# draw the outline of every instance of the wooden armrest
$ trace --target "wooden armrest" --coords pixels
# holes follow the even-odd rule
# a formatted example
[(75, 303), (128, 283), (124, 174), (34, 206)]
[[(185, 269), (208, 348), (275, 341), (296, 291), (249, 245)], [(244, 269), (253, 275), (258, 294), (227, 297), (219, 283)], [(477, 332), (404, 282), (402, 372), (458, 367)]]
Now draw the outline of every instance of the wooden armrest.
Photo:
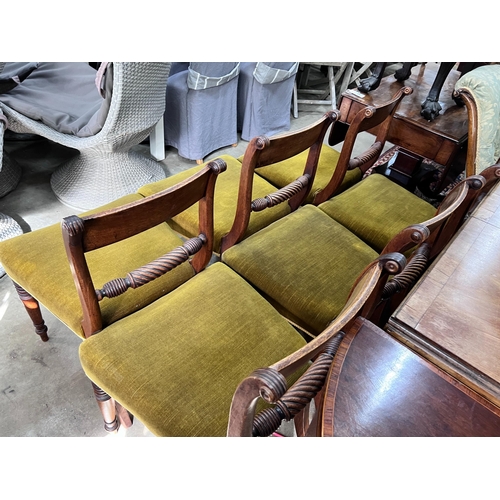
[(343, 331), (336, 335), (336, 336), (326, 343), (324, 351), (319, 354), (314, 362), (307, 370), (276, 403), (276, 405), (272, 407), (264, 409), (255, 416), (253, 424), (252, 436), (257, 437), (265, 437), (269, 436), (278, 429), (283, 420), (290, 421), (308, 405), (323, 387), (332, 362), (339, 346), (344, 336)]
[[(316, 393), (323, 388), (326, 374), (316, 382), (313, 381), (314, 376), (323, 373), (324, 367), (323, 363), (330, 365), (339, 343), (342, 339), (343, 331), (353, 323), (358, 315), (369, 316), (378, 303), (388, 275), (398, 274), (406, 265), (406, 257), (397, 253), (391, 253), (379, 257), (366, 268), (353, 286), (348, 299), (342, 311), (326, 328), (323, 332), (302, 348), (270, 366), (255, 371), (241, 382), (234, 394), (231, 406), (227, 436), (250, 436), (254, 430), (258, 432), (266, 432), (267, 425), (274, 426), (282, 413), (286, 418), (294, 416), (307, 406)], [(254, 429), (254, 417), (256, 402), (260, 398), (271, 404), (278, 404), (278, 409), (259, 419), (256, 425), (264, 429)], [(286, 378), (317, 357), (318, 361), (317, 366), (304, 374), (288, 393)], [(306, 392), (305, 400), (297, 406), (290, 399)], [(326, 354), (320, 358), (321, 352)]]
[(423, 243), (416, 251), (409, 261), (406, 267), (398, 275), (394, 276), (392, 280), (387, 282), (382, 293), (382, 299), (388, 299), (393, 295), (403, 290), (411, 287), (423, 274), (429, 261), (430, 251), (429, 244)]
[(106, 297), (111, 298), (116, 297), (124, 293), (130, 288), (134, 289), (144, 285), (160, 277), (189, 259), (194, 254), (198, 252), (207, 241), (205, 235), (201, 234), (199, 236), (188, 240), (181, 246), (176, 248), (159, 258), (127, 274), (126, 278), (117, 278), (108, 282), (103, 285), (102, 289), (96, 290), (97, 299), (100, 301)]

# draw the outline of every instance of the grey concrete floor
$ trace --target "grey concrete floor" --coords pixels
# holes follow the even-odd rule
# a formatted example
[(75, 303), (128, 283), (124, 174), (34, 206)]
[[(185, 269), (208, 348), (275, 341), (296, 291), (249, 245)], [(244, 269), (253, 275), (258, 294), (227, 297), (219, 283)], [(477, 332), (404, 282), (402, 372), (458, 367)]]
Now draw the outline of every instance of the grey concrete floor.
[[(104, 430), (91, 385), (80, 366), (78, 355), (79, 338), (41, 305), (45, 321), (49, 329), (50, 340), (44, 344), (36, 335), (31, 322), (8, 276), (4, 276), (0, 282), (0, 436), (95, 437), (113, 437)], [(41, 138), (26, 140), (11, 140), (5, 139), (5, 150), (22, 166), (22, 177), (17, 188), (0, 199), (0, 212), (15, 219), (26, 233), (59, 222), (63, 217), (78, 213), (57, 200), (50, 187), (50, 177), (55, 168), (76, 152)], [(325, 106), (300, 105), (298, 119), (291, 118), (291, 129), (295, 130), (316, 121), (329, 108)], [(195, 166), (195, 162), (180, 158), (174, 148), (167, 148), (166, 157), (161, 163), (167, 176)], [(131, 429), (120, 429), (118, 436), (137, 437), (149, 437), (153, 434), (136, 419)], [(210, 159), (222, 154), (229, 154), (237, 157), (243, 153), (248, 143), (240, 139), (236, 147), (225, 148), (214, 152), (205, 159)], [(373, 136), (364, 133), (360, 138), (355, 150), (360, 152), (373, 142)], [(140, 144), (136, 149), (149, 156), (149, 146)]]

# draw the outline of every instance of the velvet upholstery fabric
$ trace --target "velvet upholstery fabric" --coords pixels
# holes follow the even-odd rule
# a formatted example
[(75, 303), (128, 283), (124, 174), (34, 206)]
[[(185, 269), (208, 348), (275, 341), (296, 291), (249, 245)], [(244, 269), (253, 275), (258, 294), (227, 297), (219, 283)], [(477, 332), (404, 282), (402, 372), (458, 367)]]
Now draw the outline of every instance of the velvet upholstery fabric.
[(372, 174), (340, 195), (332, 198), (318, 206), (324, 212), (347, 228), (377, 251), (381, 252), (388, 242), (403, 229), (410, 225), (426, 221), (436, 215), (436, 208), (380, 174)]
[[(40, 62), (25, 80), (0, 98), (3, 103), (27, 117), (41, 122), (59, 132), (80, 137), (89, 137), (97, 134), (102, 128), (108, 114), (112, 95), (112, 69), (108, 68), (105, 79), (106, 99), (102, 98), (96, 86), (96, 70), (87, 63)], [(10, 65), (17, 65), (21, 63), (7, 63), (4, 69), (5, 72), (13, 70)]]
[[(218, 179), (215, 187), (214, 204), (214, 251), (219, 252), (221, 239), (231, 229), (236, 212), (238, 192), (240, 182), (241, 164), (238, 160), (228, 155), (219, 156), (227, 163), (227, 170)], [(191, 237), (197, 236), (199, 227), (198, 204), (195, 204), (168, 222), (171, 227), (181, 234)], [(291, 209), (287, 203), (283, 203), (275, 207), (251, 214), (247, 236), (289, 213)], [(148, 196), (173, 185), (189, 177), (202, 168), (203, 164), (162, 180), (143, 186), (137, 192), (144, 196)], [(253, 189), (253, 198), (263, 197), (277, 189), (259, 176), (254, 176)]]
[[(81, 325), (83, 317), (81, 305), (70, 269), (64, 246), (60, 223), (31, 232), (0, 242), (0, 261), (10, 277), (27, 291), (79, 336), (84, 337)], [(165, 223), (115, 244), (85, 254), (95, 287), (100, 288), (106, 282), (112, 279), (125, 277), (127, 273), (157, 258), (183, 243), (181, 239)], [(187, 262), (156, 280), (135, 290), (129, 290), (119, 297), (100, 301), (104, 327), (141, 308), (167, 293), (194, 275), (193, 267)], [(142, 198), (139, 194), (131, 194), (105, 206), (86, 213), (96, 213), (108, 208), (117, 207)]]
[(379, 256), (376, 252), (337, 222), (313, 205), (305, 205), (225, 251), (221, 260), (251, 283), (257, 289), (280, 305), (280, 310), (291, 319), (297, 318), (307, 327), (310, 333), (317, 335), (337, 316), (344, 306), (355, 280), (365, 267)]
[[(308, 149), (291, 158), (274, 164), (256, 169), (256, 173), (278, 188), (283, 187), (296, 179), (303, 174), (304, 167), (309, 151)], [(315, 194), (326, 186), (330, 180), (337, 165), (340, 153), (327, 145), (323, 144), (313, 184), (305, 203), (312, 203), (314, 198)], [(360, 168), (347, 171), (338, 193), (342, 192), (361, 180), (362, 174)], [(243, 157), (238, 158), (241, 162)]]
[(169, 294), (133, 315), (110, 326), (104, 334), (96, 334), (80, 345), (80, 362), (88, 377), (130, 411), (153, 433), (160, 436), (225, 436), (232, 397), (239, 383), (255, 369), (268, 366), (302, 347), (306, 341), (269, 304), (244, 281), (222, 263), (215, 263)]

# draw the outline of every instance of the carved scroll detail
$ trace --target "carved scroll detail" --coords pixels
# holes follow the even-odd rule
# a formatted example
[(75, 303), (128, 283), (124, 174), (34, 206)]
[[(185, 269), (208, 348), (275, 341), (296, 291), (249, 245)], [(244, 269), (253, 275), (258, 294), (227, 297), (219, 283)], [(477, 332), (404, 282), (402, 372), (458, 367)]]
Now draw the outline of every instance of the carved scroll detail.
[(255, 141), (255, 145), (256, 149), (261, 150), (270, 145), (270, 139), (266, 136), (258, 136)]
[(361, 166), (367, 163), (375, 158), (380, 155), (382, 149), (382, 145), (380, 142), (376, 142), (365, 152), (361, 156), (353, 158), (349, 161), (348, 170), (352, 170)]
[(69, 236), (74, 236), (80, 233), (83, 233), (84, 229), (84, 224), (82, 220), (77, 216), (73, 215), (64, 218), (62, 222), (62, 226), (64, 227), (67, 232)]
[(283, 420), (290, 420), (307, 406), (321, 389), (324, 384), (333, 359), (344, 336), (343, 331), (333, 338), (325, 345), (325, 349), (318, 356), (314, 362), (309, 368), (291, 388), (279, 399), (274, 407), (268, 408), (261, 411), (255, 416), (252, 432), (253, 436), (260, 437), (268, 436), (277, 430)]
[(224, 160), (220, 158), (216, 158), (208, 163), (207, 166), (217, 175), (223, 172), (227, 169), (227, 164)]
[(199, 236), (186, 241), (182, 246), (178, 247), (154, 261), (143, 266), (127, 274), (126, 278), (118, 278), (104, 284), (101, 290), (96, 290), (97, 299), (100, 301), (105, 297), (112, 298), (121, 295), (129, 288), (137, 288), (146, 284), (160, 277), (189, 259), (194, 254), (200, 250), (207, 240), (204, 234), (200, 234)]
[(427, 244), (423, 244), (416, 252), (415, 254), (400, 274), (394, 276), (392, 280), (386, 283), (382, 295), (382, 299), (387, 299), (393, 295), (405, 289), (409, 288), (420, 278), (427, 267), (430, 250), (429, 246)]
[(252, 211), (257, 212), (277, 205), (289, 199), (308, 185), (310, 181), (310, 175), (305, 174), (286, 186), (273, 193), (268, 195), (263, 198), (258, 198), (252, 201), (251, 206)]

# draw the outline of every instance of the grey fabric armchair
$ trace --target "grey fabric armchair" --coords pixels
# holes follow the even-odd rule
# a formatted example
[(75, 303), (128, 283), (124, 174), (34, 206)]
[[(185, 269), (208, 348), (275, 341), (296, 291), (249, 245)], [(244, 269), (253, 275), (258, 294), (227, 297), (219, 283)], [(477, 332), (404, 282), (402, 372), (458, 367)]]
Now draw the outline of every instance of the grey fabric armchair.
[(241, 133), (241, 139), (248, 141), (259, 135), (269, 136), (288, 131), (290, 127), (290, 117), (294, 84), (299, 62), (248, 62), (241, 64), (238, 86), (238, 129)]
[[(98, 71), (85, 63), (40, 63), (24, 81), (8, 92), (0, 95), (0, 108), (8, 119), (8, 127), (15, 132), (36, 134), (68, 147), (78, 150), (79, 154), (56, 169), (51, 177), (51, 186), (56, 196), (62, 203), (80, 210), (91, 209), (136, 191), (143, 184), (164, 178), (165, 172), (159, 163), (130, 149), (149, 136), (155, 125), (162, 117), (165, 108), (165, 88), (171, 63), (114, 62), (102, 64)], [(17, 63), (6, 63), (4, 71), (10, 68)]]
[(233, 62), (190, 62), (188, 69), (171, 74), (166, 89), (166, 103), (164, 121), (165, 145), (177, 148), (179, 156), (202, 163), (204, 157), (216, 150), (237, 143), (237, 88), (239, 73), (239, 63)]

